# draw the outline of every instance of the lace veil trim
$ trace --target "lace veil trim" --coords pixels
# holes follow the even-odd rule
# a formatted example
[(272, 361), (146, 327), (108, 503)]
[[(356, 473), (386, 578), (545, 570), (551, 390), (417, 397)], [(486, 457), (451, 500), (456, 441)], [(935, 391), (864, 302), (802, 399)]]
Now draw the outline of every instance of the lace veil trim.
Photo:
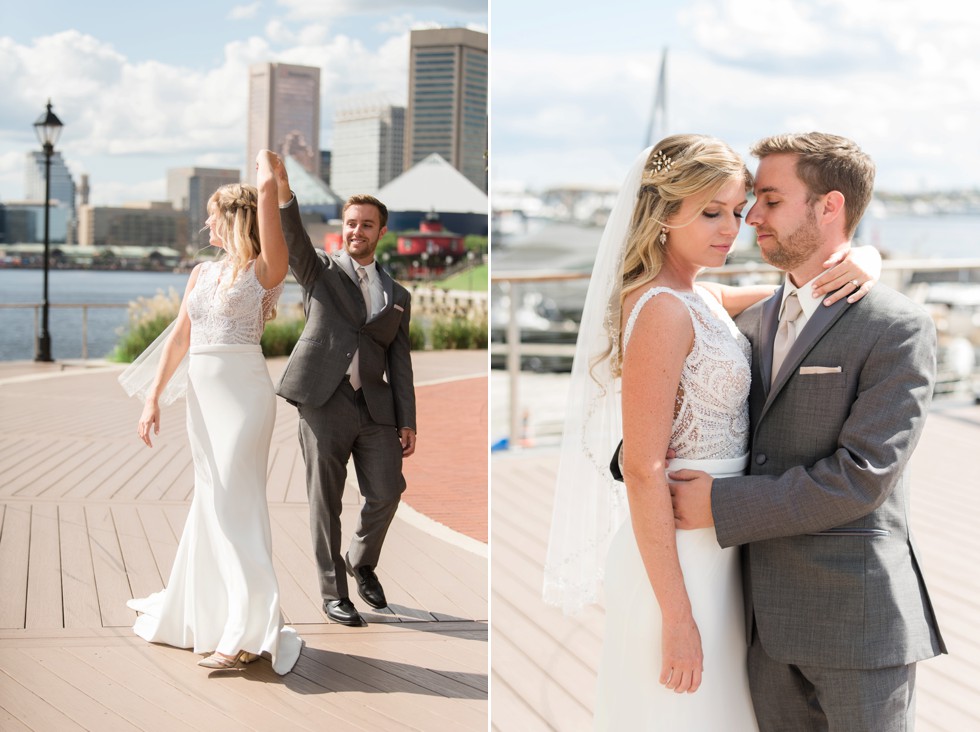
[(597, 600), (602, 581), (604, 562), (611, 539), (628, 515), (628, 506), (623, 485), (612, 478), (607, 466), (621, 435), (620, 379), (612, 374), (609, 359), (601, 357), (608, 349), (611, 338), (618, 349), (619, 308), (624, 250), (645, 163), (652, 148), (648, 148), (637, 157), (623, 184), (600, 241), (581, 320), (569, 388), (565, 423), (544, 574), (544, 600), (570, 614)]

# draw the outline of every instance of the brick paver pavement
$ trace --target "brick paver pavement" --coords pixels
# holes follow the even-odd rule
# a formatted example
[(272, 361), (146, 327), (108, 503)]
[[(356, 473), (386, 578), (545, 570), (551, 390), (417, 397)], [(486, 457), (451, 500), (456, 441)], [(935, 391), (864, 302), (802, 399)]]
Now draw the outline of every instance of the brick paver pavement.
[[(402, 500), (419, 512), (434, 520), (483, 543), (488, 542), (488, 378), (484, 376), (417, 387), (417, 417), (419, 434), (416, 453), (404, 462), (403, 470), (408, 484)], [(450, 472), (445, 469), (448, 463), (454, 467)]]

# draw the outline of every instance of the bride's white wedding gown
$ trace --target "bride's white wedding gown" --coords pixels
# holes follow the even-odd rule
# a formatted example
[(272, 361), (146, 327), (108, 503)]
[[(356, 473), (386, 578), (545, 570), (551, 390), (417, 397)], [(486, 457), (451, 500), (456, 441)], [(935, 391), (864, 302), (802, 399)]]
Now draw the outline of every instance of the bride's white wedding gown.
[(187, 302), (192, 325), (187, 395), (187, 423), (195, 474), (194, 495), (166, 589), (143, 599), (133, 599), (126, 604), (140, 613), (133, 630), (144, 639), (204, 653), (216, 651), (232, 656), (242, 650), (268, 656), (276, 673), (288, 674), (298, 658), (303, 642), (292, 628), (283, 626), (278, 585), (272, 562), (270, 519), (266, 499), (267, 460), (276, 411), (275, 394), (258, 341), (282, 290), (282, 285), (266, 291), (254, 274), (254, 262), (240, 273), (230, 288), (225, 285), (232, 272), (227, 262), (205, 263)]
[[(604, 580), (606, 616), (604, 644), (599, 669), (595, 723), (596, 730), (669, 730), (673, 732), (751, 732), (757, 729), (748, 686), (742, 594), (737, 548), (721, 549), (712, 529), (677, 532), (677, 550), (686, 588), (701, 638), (704, 659), (703, 684), (694, 694), (678, 694), (661, 686), (661, 614), (633, 535), (629, 518), (611, 541)], [(717, 476), (739, 474), (746, 469), (749, 425), (747, 399), (749, 393), (751, 354), (748, 342), (712, 295), (698, 287), (694, 293), (653, 287), (637, 302), (624, 330), (624, 350), (640, 311), (653, 296), (677, 296), (688, 308), (694, 329), (694, 343), (683, 367), (670, 445), (677, 455), (667, 470), (700, 469)]]

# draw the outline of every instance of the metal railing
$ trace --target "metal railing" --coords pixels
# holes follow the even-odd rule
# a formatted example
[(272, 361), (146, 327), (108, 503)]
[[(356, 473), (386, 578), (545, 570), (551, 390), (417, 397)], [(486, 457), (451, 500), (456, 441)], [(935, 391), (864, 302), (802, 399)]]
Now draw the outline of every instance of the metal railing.
[[(48, 308), (53, 309), (81, 309), (82, 313), (81, 330), (81, 351), (83, 360), (88, 360), (88, 309), (128, 309), (129, 303), (49, 303)], [(36, 344), (40, 331), (40, 312), (43, 307), (43, 303), (0, 303), (0, 309), (34, 309), (34, 341)]]
[[(505, 344), (491, 344), (491, 356), (502, 351), (506, 354), (506, 366), (509, 388), (508, 422), (509, 426), (508, 445), (518, 444), (523, 430), (520, 390), (522, 355), (532, 354), (573, 357), (575, 344), (525, 343), (521, 341), (518, 314), (524, 288), (529, 285), (567, 281), (590, 280), (590, 273), (577, 273), (550, 271), (515, 271), (491, 273), (491, 285), (497, 285), (509, 301)], [(931, 260), (885, 260), (882, 264), (881, 281), (896, 290), (908, 292), (912, 285), (913, 273), (946, 273), (943, 282), (954, 281), (980, 283), (980, 259)], [(756, 284), (779, 284), (784, 274), (767, 263), (748, 263), (707, 270), (701, 275), (702, 279), (729, 283), (750, 281)], [(951, 279), (947, 274), (956, 272), (957, 277)]]

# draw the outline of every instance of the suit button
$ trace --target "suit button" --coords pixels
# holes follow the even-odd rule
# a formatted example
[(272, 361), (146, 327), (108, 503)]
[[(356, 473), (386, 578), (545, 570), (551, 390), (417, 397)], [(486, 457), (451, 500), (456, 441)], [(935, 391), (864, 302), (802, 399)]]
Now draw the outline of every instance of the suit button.
[(348, 358), (352, 358), (353, 354), (351, 353), (347, 353), (346, 356)]
[(757, 465), (761, 465), (765, 464), (767, 460), (767, 455), (760, 453), (755, 456), (755, 461)]

